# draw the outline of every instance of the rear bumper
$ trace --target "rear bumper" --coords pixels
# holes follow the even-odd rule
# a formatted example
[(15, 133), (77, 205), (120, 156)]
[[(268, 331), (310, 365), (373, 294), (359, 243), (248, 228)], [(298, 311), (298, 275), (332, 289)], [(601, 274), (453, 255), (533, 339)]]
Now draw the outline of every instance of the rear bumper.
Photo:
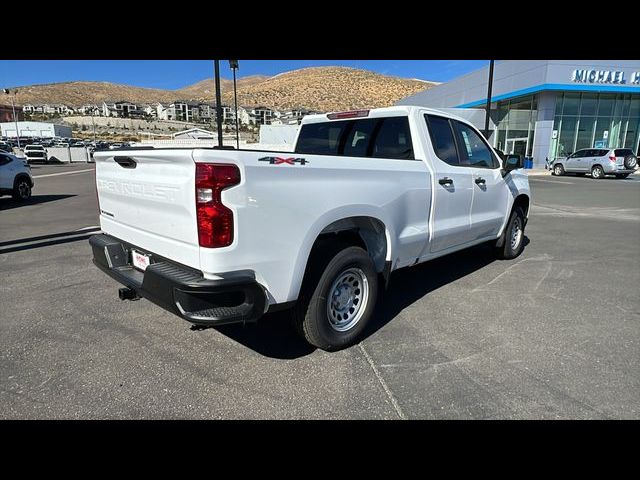
[[(205, 279), (200, 271), (165, 259), (104, 233), (90, 237), (89, 242), (93, 251), (93, 261), (96, 266), (119, 283), (134, 290), (138, 295), (191, 322), (200, 325), (217, 325), (257, 321), (266, 312), (267, 300), (265, 289), (249, 275), (218, 280)], [(143, 273), (131, 265), (131, 248), (150, 255), (151, 263)]]

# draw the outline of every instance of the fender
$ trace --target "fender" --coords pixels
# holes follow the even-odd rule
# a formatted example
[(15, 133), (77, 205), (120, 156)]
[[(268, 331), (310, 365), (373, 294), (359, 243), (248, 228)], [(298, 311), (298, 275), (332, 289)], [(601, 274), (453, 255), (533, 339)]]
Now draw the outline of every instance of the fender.
[(371, 217), (381, 222), (385, 227), (385, 233), (387, 249), (386, 254), (385, 263), (390, 263), (396, 248), (395, 242), (396, 234), (389, 228), (391, 228), (389, 219), (385, 218), (385, 214), (382, 210), (369, 205), (350, 205), (348, 206), (343, 206), (330, 210), (314, 221), (307, 233), (298, 252), (295, 262), (292, 279), (288, 295), (289, 300), (293, 300), (297, 299), (305, 272), (308, 260), (313, 246), (320, 233), (329, 225), (340, 220), (351, 217)]

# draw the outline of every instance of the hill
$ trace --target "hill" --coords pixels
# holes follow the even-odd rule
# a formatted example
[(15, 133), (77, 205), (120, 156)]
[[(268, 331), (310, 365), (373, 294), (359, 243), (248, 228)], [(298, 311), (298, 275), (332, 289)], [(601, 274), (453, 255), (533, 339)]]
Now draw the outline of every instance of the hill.
[[(329, 111), (390, 106), (401, 98), (431, 87), (437, 83), (382, 75), (370, 71), (343, 67), (314, 67), (287, 72), (271, 77), (257, 75), (240, 78), (237, 83), (238, 103), (245, 106), (264, 106), (280, 109), (302, 107), (322, 111)], [(19, 87), (15, 102), (20, 105), (28, 104), (57, 103), (78, 107), (87, 103), (101, 103), (106, 100), (125, 100), (138, 103), (171, 102), (177, 100), (187, 100), (214, 101), (215, 95), (213, 79), (206, 79), (192, 85), (176, 90), (150, 89), (106, 82), (89, 82), (81, 81), (35, 85)], [(222, 100), (227, 104), (233, 104), (233, 86), (231, 80), (221, 79)]]

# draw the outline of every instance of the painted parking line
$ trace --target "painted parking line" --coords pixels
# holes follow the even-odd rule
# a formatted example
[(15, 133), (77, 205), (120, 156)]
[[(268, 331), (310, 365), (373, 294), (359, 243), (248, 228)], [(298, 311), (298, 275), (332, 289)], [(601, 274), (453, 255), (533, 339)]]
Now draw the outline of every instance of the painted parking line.
[(542, 182), (558, 184), (568, 184), (572, 185), (576, 184), (574, 182), (570, 182), (555, 180), (548, 180), (536, 178), (530, 178), (530, 181)]
[(40, 178), (58, 176), (76, 174), (81, 173), (92, 172), (95, 170), (91, 169), (87, 169), (85, 170), (78, 170), (74, 171), (57, 173), (40, 175), (33, 176), (34, 180), (36, 178)]

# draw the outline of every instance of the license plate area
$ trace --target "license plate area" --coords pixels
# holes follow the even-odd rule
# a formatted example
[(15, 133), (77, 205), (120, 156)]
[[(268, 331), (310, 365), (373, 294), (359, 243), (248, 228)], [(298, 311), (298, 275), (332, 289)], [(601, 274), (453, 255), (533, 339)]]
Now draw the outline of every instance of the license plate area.
[(145, 271), (150, 264), (150, 256), (143, 253), (135, 250), (136, 249), (131, 249), (132, 266), (137, 269), (141, 271)]

